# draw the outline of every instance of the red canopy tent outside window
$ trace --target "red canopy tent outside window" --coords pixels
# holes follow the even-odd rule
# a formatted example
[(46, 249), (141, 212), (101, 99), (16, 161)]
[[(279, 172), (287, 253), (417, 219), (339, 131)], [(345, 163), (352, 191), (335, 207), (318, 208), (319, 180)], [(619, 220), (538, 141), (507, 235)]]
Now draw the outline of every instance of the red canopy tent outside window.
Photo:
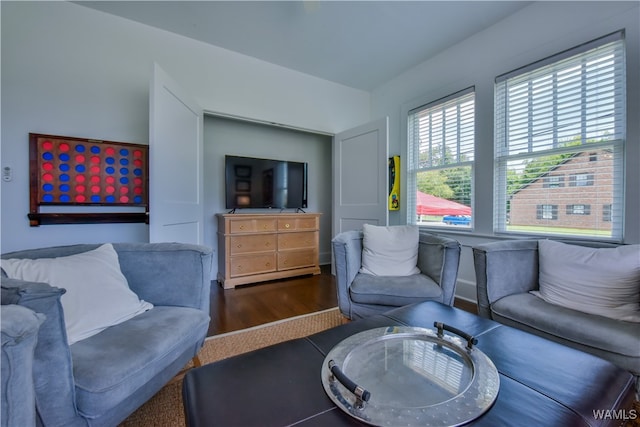
[(472, 211), (470, 207), (456, 202), (444, 199), (418, 191), (417, 192), (417, 203), (416, 205), (417, 215), (432, 215), (436, 216), (453, 215), (471, 215)]

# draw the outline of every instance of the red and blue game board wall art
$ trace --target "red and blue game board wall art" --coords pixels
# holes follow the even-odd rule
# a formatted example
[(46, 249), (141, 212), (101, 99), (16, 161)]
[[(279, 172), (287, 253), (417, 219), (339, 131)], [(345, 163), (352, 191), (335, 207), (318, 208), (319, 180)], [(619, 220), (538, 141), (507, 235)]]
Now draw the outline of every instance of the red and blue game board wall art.
[[(144, 145), (30, 133), (30, 209), (29, 218), (32, 226), (47, 224), (113, 222), (148, 222), (148, 146)], [(46, 205), (73, 206), (135, 206), (144, 208), (144, 212), (41, 213), (39, 208)]]

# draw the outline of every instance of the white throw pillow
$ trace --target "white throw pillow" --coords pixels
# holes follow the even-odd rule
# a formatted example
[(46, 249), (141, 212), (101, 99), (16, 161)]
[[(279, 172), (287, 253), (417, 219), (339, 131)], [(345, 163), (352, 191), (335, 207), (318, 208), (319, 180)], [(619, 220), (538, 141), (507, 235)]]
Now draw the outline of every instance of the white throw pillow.
[(419, 231), (417, 226), (410, 225), (404, 226), (376, 226), (364, 223), (363, 230), (363, 247), (361, 272), (379, 276), (407, 276), (420, 273), (417, 263), (419, 240)]
[(0, 262), (8, 277), (27, 281), (44, 282), (67, 291), (61, 298), (69, 345), (96, 334), (108, 327), (125, 321), (152, 308), (152, 304), (141, 300), (129, 287), (128, 283), (121, 271), (117, 253), (111, 244), (105, 244), (93, 250), (65, 257), (32, 259), (8, 259)]
[(547, 240), (541, 240), (538, 245), (539, 257), (539, 291), (531, 292), (550, 303), (588, 313), (625, 321), (640, 322), (640, 245), (624, 245), (614, 248), (593, 248)]

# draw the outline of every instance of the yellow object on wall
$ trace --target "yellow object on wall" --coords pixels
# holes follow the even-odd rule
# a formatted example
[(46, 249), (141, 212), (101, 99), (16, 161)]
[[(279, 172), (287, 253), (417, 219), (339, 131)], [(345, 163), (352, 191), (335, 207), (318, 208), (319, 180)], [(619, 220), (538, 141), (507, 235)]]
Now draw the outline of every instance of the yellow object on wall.
[(389, 158), (389, 197), (388, 202), (389, 206), (389, 210), (394, 211), (400, 209), (399, 203), (400, 187), (400, 156), (394, 156)]

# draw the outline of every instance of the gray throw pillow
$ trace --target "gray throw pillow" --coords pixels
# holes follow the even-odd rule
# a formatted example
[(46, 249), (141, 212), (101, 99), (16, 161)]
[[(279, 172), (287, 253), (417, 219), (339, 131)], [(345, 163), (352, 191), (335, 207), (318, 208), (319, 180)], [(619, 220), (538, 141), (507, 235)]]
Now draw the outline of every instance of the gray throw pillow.
[(380, 276), (407, 276), (420, 273), (417, 264), (419, 241), (419, 232), (418, 227), (413, 225), (399, 226), (376, 226), (364, 223), (363, 230), (363, 241), (362, 264), (360, 272)]
[(547, 240), (540, 240), (538, 245), (539, 257), (539, 291), (531, 292), (550, 303), (587, 313), (630, 322), (640, 322), (640, 245), (624, 245), (614, 248), (593, 248)]

